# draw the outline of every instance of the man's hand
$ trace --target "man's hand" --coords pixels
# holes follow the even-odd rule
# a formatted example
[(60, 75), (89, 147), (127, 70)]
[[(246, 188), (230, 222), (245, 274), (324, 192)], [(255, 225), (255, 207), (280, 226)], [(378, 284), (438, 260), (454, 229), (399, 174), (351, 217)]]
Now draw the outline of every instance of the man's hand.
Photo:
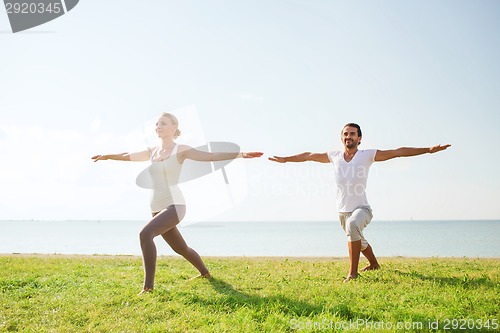
[(429, 148), (429, 153), (433, 154), (434, 153), (444, 150), (450, 147), (451, 145), (449, 144), (445, 144), (447, 145), (439, 145)]
[(271, 161), (277, 162), (280, 163), (286, 163), (286, 161), (285, 157), (274, 156), (272, 157), (267, 158)]

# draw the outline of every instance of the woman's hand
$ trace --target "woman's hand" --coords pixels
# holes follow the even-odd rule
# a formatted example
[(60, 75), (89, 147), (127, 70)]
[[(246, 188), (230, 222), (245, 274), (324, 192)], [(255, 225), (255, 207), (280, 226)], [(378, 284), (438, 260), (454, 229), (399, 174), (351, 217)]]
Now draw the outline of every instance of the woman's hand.
[(96, 162), (100, 160), (106, 160), (108, 159), (107, 155), (96, 155), (90, 158), (94, 160), (94, 162)]
[(264, 154), (261, 152), (242, 152), (240, 153), (242, 158), (257, 158), (262, 156)]

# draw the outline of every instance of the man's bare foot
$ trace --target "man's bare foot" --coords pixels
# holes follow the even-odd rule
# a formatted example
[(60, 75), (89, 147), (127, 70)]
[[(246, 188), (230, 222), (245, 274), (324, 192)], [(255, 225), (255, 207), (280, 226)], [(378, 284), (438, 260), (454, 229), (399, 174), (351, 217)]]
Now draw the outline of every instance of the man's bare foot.
[(368, 265), (361, 270), (361, 271), (365, 271), (378, 270), (380, 267), (380, 265), (376, 264), (378, 265), (372, 265), (370, 264)]
[(194, 280), (200, 278), (212, 279), (211, 278), (211, 276), (209, 272), (206, 272), (208, 273), (198, 275), (189, 279), (189, 281)]
[(147, 293), (149, 293), (153, 291), (153, 288), (145, 288), (137, 295), (143, 295)]
[(346, 279), (345, 278), (344, 283), (346, 283), (352, 280), (357, 279), (358, 275), (354, 275), (350, 274), (351, 275), (348, 275)]

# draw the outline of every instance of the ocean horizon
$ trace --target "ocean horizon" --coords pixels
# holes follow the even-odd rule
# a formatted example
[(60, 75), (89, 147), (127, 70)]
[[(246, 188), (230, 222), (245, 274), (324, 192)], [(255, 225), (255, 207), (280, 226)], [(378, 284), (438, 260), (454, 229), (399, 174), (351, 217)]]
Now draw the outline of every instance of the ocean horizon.
[[(189, 245), (203, 256), (266, 256), (289, 257), (347, 257), (347, 241), (338, 221), (286, 221), (226, 222), (204, 221), (195, 224), (179, 225), (179, 229)], [(365, 237), (373, 248), (377, 257), (463, 257), (500, 258), (500, 220), (433, 220), (381, 221), (373, 220), (364, 231)], [(138, 235), (145, 221), (96, 220), (60, 220), (56, 221), (38, 220), (0, 220), (0, 254), (71, 254), (94, 255), (141, 255)], [(176, 255), (160, 236), (155, 239), (159, 255)]]

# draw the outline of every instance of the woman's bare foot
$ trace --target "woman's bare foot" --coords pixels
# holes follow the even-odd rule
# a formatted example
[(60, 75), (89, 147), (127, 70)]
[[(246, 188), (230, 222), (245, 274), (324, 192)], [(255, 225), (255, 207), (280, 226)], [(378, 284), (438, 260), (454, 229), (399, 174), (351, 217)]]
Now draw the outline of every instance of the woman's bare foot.
[(372, 265), (370, 264), (368, 265), (361, 270), (362, 271), (366, 271), (377, 270), (381, 267), (377, 264), (378, 265)]
[(147, 293), (149, 293), (153, 291), (153, 288), (145, 288), (137, 295), (143, 295)]
[(358, 275), (354, 275), (350, 274), (351, 275), (348, 275), (346, 279), (345, 278), (344, 283), (346, 283), (350, 281), (351, 280), (357, 279)]
[(189, 281), (194, 280), (200, 278), (212, 279), (211, 278), (211, 276), (209, 272), (206, 272), (208, 273), (198, 275), (193, 277), (189, 279)]

